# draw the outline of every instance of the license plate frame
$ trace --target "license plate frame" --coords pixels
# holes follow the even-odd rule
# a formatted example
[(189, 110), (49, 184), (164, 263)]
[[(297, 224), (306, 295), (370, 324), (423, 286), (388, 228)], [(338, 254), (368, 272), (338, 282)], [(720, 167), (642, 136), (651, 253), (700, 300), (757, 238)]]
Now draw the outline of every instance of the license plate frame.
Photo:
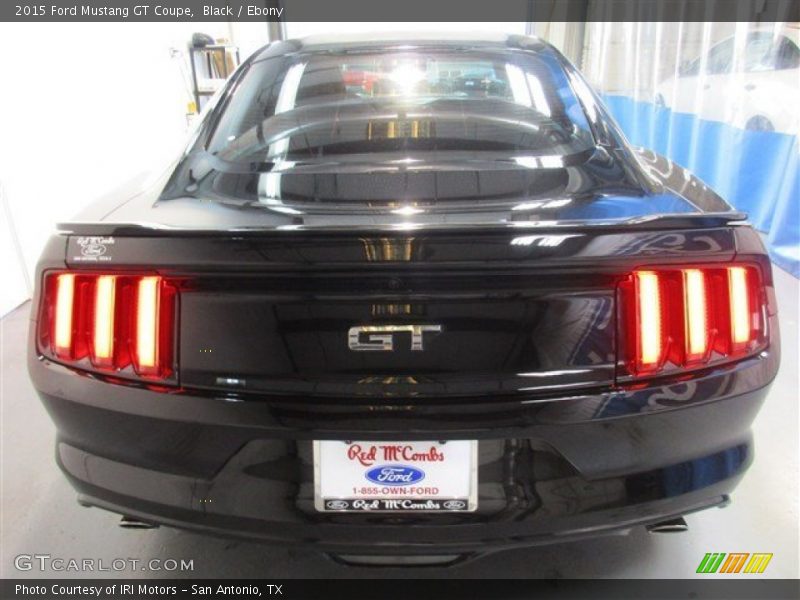
[[(314, 493), (314, 507), (320, 513), (452, 513), (475, 512), (478, 507), (478, 440), (423, 441), (365, 441), (313, 440)], [(388, 481), (386, 477), (400, 478), (400, 483), (379, 483)], [(414, 485), (423, 480), (427, 480), (425, 487)], [(406, 460), (413, 456), (419, 456), (425, 460)], [(392, 447), (402, 448), (401, 457)], [(425, 493), (433, 489), (437, 490), (436, 494)], [(436, 460), (437, 454), (443, 458)]]

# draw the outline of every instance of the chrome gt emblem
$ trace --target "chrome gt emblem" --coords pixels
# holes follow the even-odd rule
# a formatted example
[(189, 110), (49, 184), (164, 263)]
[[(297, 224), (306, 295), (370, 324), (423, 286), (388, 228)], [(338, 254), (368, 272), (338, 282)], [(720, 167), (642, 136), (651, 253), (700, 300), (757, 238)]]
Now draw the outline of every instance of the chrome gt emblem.
[(350, 327), (348, 334), (348, 344), (350, 349), (354, 351), (394, 351), (394, 334), (407, 332), (411, 334), (411, 351), (424, 351), (424, 345), (423, 334), (428, 333), (439, 333), (443, 330), (441, 325), (368, 325)]

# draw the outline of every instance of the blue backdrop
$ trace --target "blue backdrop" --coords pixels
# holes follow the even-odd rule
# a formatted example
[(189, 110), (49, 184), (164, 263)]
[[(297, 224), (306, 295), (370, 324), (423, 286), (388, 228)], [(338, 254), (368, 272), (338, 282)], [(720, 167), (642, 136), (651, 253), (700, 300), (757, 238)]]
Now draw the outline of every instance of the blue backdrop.
[(774, 262), (795, 276), (800, 278), (800, 150), (797, 136), (774, 132), (749, 131), (716, 121), (703, 120), (692, 114), (679, 113), (622, 95), (604, 95), (604, 101), (632, 144), (654, 150), (692, 171), (735, 207), (748, 213), (750, 220), (757, 229), (765, 233), (769, 252)]

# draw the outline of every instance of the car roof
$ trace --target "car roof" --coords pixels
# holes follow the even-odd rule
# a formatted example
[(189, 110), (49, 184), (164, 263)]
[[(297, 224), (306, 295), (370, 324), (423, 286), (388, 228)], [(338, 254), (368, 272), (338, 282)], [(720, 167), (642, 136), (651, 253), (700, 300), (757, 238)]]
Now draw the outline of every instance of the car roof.
[(373, 45), (377, 43), (386, 43), (390, 44), (419, 42), (448, 44), (449, 43), (473, 43), (505, 45), (512, 36), (508, 33), (472, 31), (429, 31), (425, 32), (391, 31), (379, 31), (348, 34), (321, 34), (306, 36), (298, 39), (305, 48), (312, 48), (316, 46), (343, 45), (349, 46), (358, 45)]
[(412, 48), (416, 46), (451, 48), (473, 47), (478, 48), (491, 48), (499, 50), (518, 49), (540, 51), (551, 46), (535, 37), (505, 33), (470, 31), (457, 32), (429, 31), (427, 32), (370, 32), (354, 34), (320, 34), (272, 43), (254, 55), (253, 60), (260, 60), (284, 54), (303, 52), (327, 52), (340, 50), (393, 49)]
[[(745, 32), (748, 35), (755, 33), (766, 33), (775, 36), (785, 36), (796, 43), (800, 43), (800, 23), (781, 23), (783, 24), (769, 25), (760, 24), (752, 27), (748, 27)], [(736, 34), (725, 37), (725, 40), (735, 38)]]

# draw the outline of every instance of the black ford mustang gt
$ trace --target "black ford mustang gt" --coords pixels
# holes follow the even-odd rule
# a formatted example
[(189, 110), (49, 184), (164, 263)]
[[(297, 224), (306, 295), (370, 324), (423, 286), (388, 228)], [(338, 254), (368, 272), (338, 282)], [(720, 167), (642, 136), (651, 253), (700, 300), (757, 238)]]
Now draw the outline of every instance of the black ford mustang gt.
[(756, 232), (730, 206), (690, 173), (658, 155), (629, 146), (593, 91), (555, 49), (530, 37), (310, 39), (271, 44), (246, 61), (210, 105), (186, 150), (162, 176), (140, 181), (92, 206), (79, 221), (61, 225), (39, 261), (28, 365), (36, 388), (58, 428), (56, 459), (84, 503), (121, 513), (134, 521), (313, 547), (362, 562), (384, 556), (447, 558), (678, 521), (686, 513), (724, 504), (753, 458), (751, 424), (779, 365), (776, 308), (769, 260)]

